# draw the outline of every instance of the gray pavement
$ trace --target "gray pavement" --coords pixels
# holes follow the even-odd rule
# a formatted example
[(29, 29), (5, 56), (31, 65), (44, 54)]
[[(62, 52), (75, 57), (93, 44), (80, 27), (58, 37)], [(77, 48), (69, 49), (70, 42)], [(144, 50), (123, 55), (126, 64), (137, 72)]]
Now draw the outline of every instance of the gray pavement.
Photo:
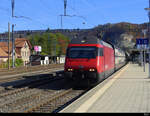
[(136, 64), (129, 64), (122, 69), (101, 83), (92, 90), (91, 90), (87, 93), (60, 112), (62, 113), (65, 112), (89, 112), (94, 112), (101, 113), (99, 112), (110, 113), (123, 112), (148, 113), (150, 112), (150, 78), (148, 78), (148, 64), (146, 64), (146, 72), (143, 72), (143, 67), (141, 67)]

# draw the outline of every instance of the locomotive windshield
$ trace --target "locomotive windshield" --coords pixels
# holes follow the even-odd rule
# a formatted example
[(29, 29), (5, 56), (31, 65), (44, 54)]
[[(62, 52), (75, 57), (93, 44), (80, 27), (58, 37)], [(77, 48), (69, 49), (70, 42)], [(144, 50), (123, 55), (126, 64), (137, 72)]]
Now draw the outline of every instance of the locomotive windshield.
[(96, 54), (97, 48), (95, 47), (72, 47), (68, 49), (67, 57), (70, 58), (96, 58)]

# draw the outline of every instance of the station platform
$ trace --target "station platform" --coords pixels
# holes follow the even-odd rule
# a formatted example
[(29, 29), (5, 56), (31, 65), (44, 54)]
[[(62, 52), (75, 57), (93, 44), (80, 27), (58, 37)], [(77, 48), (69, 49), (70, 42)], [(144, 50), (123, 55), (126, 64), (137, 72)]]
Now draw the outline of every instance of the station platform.
[(59, 112), (60, 113), (138, 113), (149, 113), (150, 111), (150, 78), (148, 78), (148, 64), (146, 64), (146, 71), (144, 72), (142, 67), (137, 64), (128, 63), (125, 67), (124, 67), (114, 74), (92, 89), (68, 106)]

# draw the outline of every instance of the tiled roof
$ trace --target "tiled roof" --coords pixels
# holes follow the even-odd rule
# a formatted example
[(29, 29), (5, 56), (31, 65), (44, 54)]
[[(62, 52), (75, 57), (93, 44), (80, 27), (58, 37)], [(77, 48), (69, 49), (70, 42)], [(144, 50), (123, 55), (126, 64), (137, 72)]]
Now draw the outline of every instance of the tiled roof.
[[(24, 42), (27, 42), (31, 50), (32, 47), (28, 39), (24, 38), (16, 38), (15, 41), (15, 46), (18, 47), (24, 47), (22, 46), (26, 43)], [(0, 47), (8, 47), (8, 42), (0, 42)], [(10, 49), (12, 46), (12, 42), (10, 42)]]
[[(0, 47), (7, 53), (8, 53), (8, 47)], [(10, 54), (12, 50), (12, 47), (10, 47)]]
[(4, 57), (9, 55), (1, 48), (0, 49), (0, 57)]
[(25, 40), (28, 44), (30, 49), (32, 48), (31, 44), (28, 39), (24, 38), (17, 38), (16, 37), (15, 42), (16, 47), (23, 47), (23, 45), (25, 44)]
[[(20, 47), (21, 49), (24, 45), (26, 41), (27, 42), (29, 46), (30, 50), (32, 47), (28, 39), (24, 38), (16, 38), (15, 41), (15, 51), (18, 56), (21, 56), (21, 50)], [(0, 50), (0, 56), (3, 55), (9, 56), (8, 55), (8, 42), (0, 42), (0, 48), (1, 52)], [(10, 42), (10, 54), (12, 51), (12, 42)]]
[(8, 43), (6, 42), (0, 42), (0, 47), (4, 47), (8, 46)]

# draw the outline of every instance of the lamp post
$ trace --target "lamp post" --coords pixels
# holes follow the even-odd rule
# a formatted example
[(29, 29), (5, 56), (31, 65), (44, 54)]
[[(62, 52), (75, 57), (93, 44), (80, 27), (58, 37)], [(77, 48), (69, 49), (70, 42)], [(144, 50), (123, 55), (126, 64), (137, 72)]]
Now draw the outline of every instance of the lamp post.
[(149, 45), (148, 49), (149, 59), (149, 73), (148, 77), (150, 78), (150, 0), (149, 1), (149, 8), (145, 8), (146, 11), (148, 11), (149, 22), (148, 23), (148, 33)]

